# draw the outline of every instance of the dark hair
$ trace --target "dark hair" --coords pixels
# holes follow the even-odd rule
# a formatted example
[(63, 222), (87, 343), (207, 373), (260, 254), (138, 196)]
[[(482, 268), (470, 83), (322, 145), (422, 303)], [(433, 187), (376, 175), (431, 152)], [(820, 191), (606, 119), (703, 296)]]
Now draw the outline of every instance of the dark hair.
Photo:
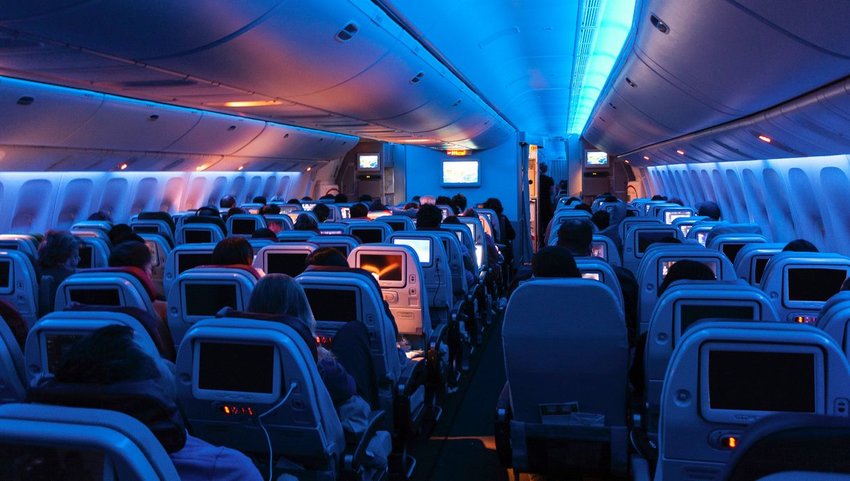
[(41, 268), (51, 268), (64, 266), (69, 259), (79, 252), (81, 241), (67, 231), (60, 231), (50, 230), (46, 234), (38, 249), (38, 263)]
[(207, 206), (197, 208), (196, 213), (197, 216), (202, 216), (219, 218), (221, 217), (219, 211), (213, 207)]
[(303, 201), (312, 201), (313, 199), (309, 196), (304, 196), (300, 199)]
[(716, 276), (708, 266), (700, 262), (684, 259), (676, 262), (669, 268), (666, 276), (658, 288), (658, 296), (664, 293), (671, 283), (680, 280), (716, 280)]
[(453, 224), (457, 225), (462, 223), (458, 218), (457, 216), (453, 215), (449, 216), (448, 216), (441, 222), (444, 224)]
[(680, 206), (684, 206), (684, 204), (682, 200), (678, 198), (672, 198), (668, 200), (669, 203), (676, 204)]
[(219, 202), (219, 205), (221, 209), (234, 207), (236, 204), (236, 200), (233, 196), (229, 195), (222, 197)]
[(318, 218), (319, 222), (323, 222), (329, 218), (331, 212), (329, 207), (325, 204), (319, 203), (314, 208), (312, 211)]
[(652, 196), (651, 201), (666, 201), (668, 197), (658, 194)]
[(288, 315), (300, 319), (310, 330), (315, 335), (315, 319), (303, 289), (300, 284), (288, 275), (277, 273), (265, 275), (254, 287), (248, 306), (248, 312), (277, 315)]
[(231, 207), (227, 212), (225, 216), (230, 217), (234, 215), (244, 214), (247, 214), (246, 210), (240, 207)]
[(281, 210), (279, 206), (275, 204), (268, 204), (259, 209), (259, 214), (264, 215), (273, 215), (280, 214)]
[(265, 196), (256, 196), (252, 199), (252, 203), (259, 203), (265, 205), (267, 202), (267, 200)]
[(789, 242), (782, 250), (784, 252), (819, 252), (818, 248), (810, 242), (804, 239), (797, 239)]
[(339, 193), (333, 197), (335, 203), (348, 203), (348, 196), (342, 193)]
[(612, 202), (619, 202), (619, 200), (616, 196), (612, 195), (609, 194), (604, 197), (603, 202), (607, 202), (605, 203)]
[(54, 374), (57, 381), (67, 383), (108, 385), (124, 381), (139, 381), (160, 378), (160, 373), (153, 359), (139, 348), (134, 341), (132, 328), (124, 325), (110, 325), (98, 329), (75, 343), (62, 358)]
[(423, 204), (419, 209), (416, 216), (417, 222), (417, 229), (430, 229), (439, 228), (442, 221), (442, 212), (439, 208), (432, 204)]
[(112, 221), (111, 217), (106, 213), (102, 211), (97, 211), (88, 216), (87, 220), (90, 221), (106, 221), (111, 223)]
[(451, 205), (452, 203), (451, 199), (447, 196), (443, 195), (436, 197), (435, 203), (438, 205)]
[(307, 257), (306, 262), (307, 266), (315, 265), (316, 266), (349, 267), (346, 257), (337, 249), (329, 247), (323, 247), (314, 251)]
[(293, 230), (304, 231), (314, 231), (318, 232), (318, 225), (316, 221), (309, 215), (305, 213), (300, 213), (297, 217), (295, 222), (293, 226)]
[(356, 203), (350, 207), (350, 218), (366, 218), (369, 212), (368, 207), (361, 203)]
[(386, 207), (380, 199), (375, 199), (370, 203), (369, 207), (369, 211), (381, 211), (386, 210)]
[(549, 246), (541, 249), (532, 257), (532, 269), (535, 277), (570, 277), (577, 278), (581, 276), (572, 254), (566, 248), (558, 246)]
[(591, 220), (596, 226), (599, 230), (603, 230), (607, 228), (610, 224), (610, 213), (604, 210), (599, 210), (593, 214)]
[(325, 194), (319, 198), (320, 201), (325, 200), (329, 200), (333, 201), (335, 198), (336, 197), (332, 194)]
[(463, 194), (459, 193), (454, 195), (451, 199), (452, 203), (457, 209), (460, 213), (466, 209), (468, 202), (466, 197)]
[(217, 243), (212, 254), (211, 264), (216, 265), (251, 265), (253, 258), (253, 249), (249, 242), (244, 238), (240, 237), (228, 237)]
[(721, 210), (718, 204), (712, 201), (706, 201), (699, 205), (697, 215), (700, 216), (705, 216), (710, 218), (714, 220), (719, 220), (721, 216)]
[(593, 233), (593, 229), (592, 225), (589, 221), (577, 219), (568, 219), (560, 225), (557, 232), (558, 240), (557, 245), (566, 248), (575, 256), (589, 256), (591, 247)]
[(267, 228), (261, 228), (256, 230), (252, 234), (252, 239), (269, 239), (276, 240), (277, 238), (276, 234), (271, 230)]
[(136, 267), (143, 270), (152, 262), (152, 256), (150, 251), (144, 242), (132, 241), (125, 241), (113, 247), (108, 260), (109, 267)]
[(413, 202), (409, 202), (404, 205), (404, 210), (417, 209), (418, 209), (419, 205), (418, 203)]
[(371, 195), (367, 194), (363, 194), (359, 196), (358, 201), (359, 202), (365, 202), (367, 203), (372, 201), (373, 199), (373, 197)]
[(132, 230), (131, 226), (124, 224), (116, 224), (109, 230), (108, 236), (112, 245), (116, 245), (128, 241), (144, 242), (142, 238)]
[(592, 213), (592, 207), (582, 202), (578, 204), (573, 207), (575, 210), (579, 210), (589, 212), (587, 213)]
[(501, 216), (503, 213), (503, 206), (500, 200), (497, 198), (490, 197), (483, 204), (484, 208), (489, 209), (495, 211), (497, 215)]

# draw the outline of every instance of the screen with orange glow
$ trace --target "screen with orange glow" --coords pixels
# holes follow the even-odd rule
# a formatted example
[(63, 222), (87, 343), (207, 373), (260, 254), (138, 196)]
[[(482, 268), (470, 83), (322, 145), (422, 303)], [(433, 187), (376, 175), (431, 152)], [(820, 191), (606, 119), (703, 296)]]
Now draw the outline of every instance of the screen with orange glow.
[(403, 278), (402, 266), (403, 258), (401, 255), (377, 254), (359, 254), (359, 267), (375, 275), (379, 281), (401, 281)]

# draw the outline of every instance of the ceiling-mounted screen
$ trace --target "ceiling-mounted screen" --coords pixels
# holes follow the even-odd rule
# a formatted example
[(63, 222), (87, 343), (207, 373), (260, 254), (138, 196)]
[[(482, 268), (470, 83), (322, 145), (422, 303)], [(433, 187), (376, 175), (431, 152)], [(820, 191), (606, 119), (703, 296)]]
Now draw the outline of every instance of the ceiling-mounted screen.
[(480, 178), (480, 165), (478, 160), (443, 160), (442, 169), (442, 187), (476, 187), (481, 185)]
[(358, 171), (380, 171), (380, 161), (379, 154), (358, 154)]
[(585, 164), (587, 168), (608, 168), (608, 155), (606, 152), (596, 151), (586, 151)]

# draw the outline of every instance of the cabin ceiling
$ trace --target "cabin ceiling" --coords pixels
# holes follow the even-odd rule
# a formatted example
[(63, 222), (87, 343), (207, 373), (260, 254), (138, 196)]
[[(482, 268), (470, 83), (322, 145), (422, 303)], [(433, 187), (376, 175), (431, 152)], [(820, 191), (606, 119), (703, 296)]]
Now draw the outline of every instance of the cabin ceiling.
[[(824, 155), (850, 152), (844, 133), (850, 125), (847, 115), (850, 99), (844, 85), (836, 84), (850, 75), (850, 2), (843, 0), (820, 0), (814, 3), (795, 0), (727, 0), (696, 3), (676, 0), (645, 0), (636, 13), (634, 38), (624, 51), (601, 96), (583, 135), (589, 142), (610, 153), (619, 155), (637, 164), (673, 163)], [(656, 27), (659, 20), (668, 27), (667, 33)], [(759, 135), (767, 135), (771, 142), (759, 139)]]

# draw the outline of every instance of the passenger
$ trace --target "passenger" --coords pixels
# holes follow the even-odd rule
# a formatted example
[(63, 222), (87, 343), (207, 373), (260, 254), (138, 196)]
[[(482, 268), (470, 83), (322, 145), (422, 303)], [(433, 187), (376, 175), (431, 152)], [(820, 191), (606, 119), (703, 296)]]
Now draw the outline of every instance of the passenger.
[(236, 265), (252, 266), (253, 258), (253, 248), (247, 240), (241, 237), (228, 237), (217, 243), (212, 254), (211, 265), (225, 266)]
[(257, 203), (265, 205), (267, 204), (267, 198), (264, 196), (256, 196), (252, 199), (252, 203)]
[(297, 217), (295, 222), (293, 226), (293, 230), (300, 231), (311, 231), (319, 233), (318, 223), (309, 215), (305, 213), (300, 213)]
[[(472, 253), (470, 253), (466, 245), (461, 242), (460, 245), (466, 269), (473, 273), (477, 271), (477, 266), (472, 257)], [(494, 243), (489, 242), (487, 243), (488, 251), (488, 256), (497, 260), (501, 258), (500, 254)], [(443, 220), (442, 224), (462, 225), (462, 223), (457, 216), (449, 216)]]
[[(150, 251), (145, 243), (131, 240), (123, 242), (114, 247), (111, 252), (108, 261), (109, 267), (134, 267), (140, 270), (144, 277), (143, 282), (152, 285), (152, 277), (153, 259)], [(167, 305), (164, 300), (156, 299), (152, 299), (154, 309), (158, 316), (163, 320), (167, 320)]]
[[(243, 454), (230, 448), (214, 446), (185, 432), (177, 405), (175, 380), (170, 368), (143, 352), (134, 341), (132, 328), (120, 325), (111, 325), (98, 330), (74, 344), (64, 356), (54, 374), (54, 380), (48, 379), (37, 385), (32, 393), (35, 402), (48, 402), (52, 404), (63, 404), (61, 383), (91, 387), (92, 398), (86, 402), (78, 395), (68, 404), (76, 406), (85, 405), (96, 408), (117, 410), (134, 417), (148, 426), (163, 444), (181, 480), (186, 481), (214, 480), (219, 481), (262, 481), (262, 477), (250, 459)], [(112, 402), (113, 406), (104, 406), (104, 401), (98, 394), (107, 385), (111, 394), (125, 394), (124, 399), (136, 395), (157, 399), (161, 410), (139, 409), (137, 403)], [(150, 382), (143, 391), (140, 386), (146, 382)]]
[(704, 216), (708, 217), (712, 220), (719, 221), (721, 216), (721, 210), (718, 204), (712, 201), (707, 201), (702, 203), (698, 207), (697, 216)]
[(691, 260), (684, 259), (676, 262), (668, 269), (668, 272), (659, 286), (657, 294), (659, 298), (674, 281), (681, 280), (716, 280), (716, 276), (708, 266), (700, 262)]
[(247, 214), (248, 212), (244, 209), (240, 207), (231, 207), (227, 212), (224, 217), (226, 219), (234, 215), (238, 215)]
[(603, 210), (599, 210), (593, 214), (591, 220), (596, 226), (599, 231), (601, 231), (609, 227), (610, 221), (610, 215), (607, 211)]
[(311, 202), (314, 200), (309, 196), (305, 196), (301, 198), (301, 201), (306, 201)]
[(404, 209), (405, 211), (412, 210), (417, 210), (419, 206), (420, 205), (414, 202), (409, 202), (404, 205)]
[(386, 211), (388, 209), (387, 208), (380, 199), (375, 199), (369, 204), (368, 208), (370, 212)]
[(344, 194), (340, 193), (335, 196), (334, 197), (334, 203), (347, 203), (348, 201), (348, 196)]
[(468, 202), (466, 197), (462, 193), (458, 193), (451, 198), (452, 204), (456, 209), (456, 213), (463, 212), (467, 209)]
[(652, 196), (651, 201), (667, 201), (667, 197), (659, 194), (657, 194)]
[(554, 194), (554, 179), (547, 175), (548, 169), (548, 165), (542, 162), (538, 164), (539, 175), (538, 186), (538, 214), (539, 218), (538, 227), (538, 242), (541, 247), (545, 246), (545, 230), (554, 215), (554, 207), (552, 201)]
[(114, 246), (126, 241), (132, 241), (145, 242), (139, 235), (135, 233), (129, 225), (125, 224), (117, 224), (112, 226), (108, 234), (109, 239), (111, 244)]
[[(418, 202), (420, 206), (428, 204), (436, 204), (436, 200), (435, 197), (428, 195), (420, 197)], [(416, 201), (416, 199), (414, 196), (414, 201)]]
[(556, 245), (567, 248), (573, 256), (582, 257), (586, 257), (591, 255), (591, 248), (593, 233), (593, 228), (590, 222), (585, 220), (569, 219), (561, 224), (557, 232), (558, 240)]
[(512, 259), (512, 243), (516, 236), (516, 234), (510, 221), (504, 213), (503, 205), (499, 199), (490, 197), (483, 204), (483, 208), (493, 210), (497, 215), (500, 224), (499, 227), (501, 238), (499, 239), (494, 239), (499, 243), (508, 246), (507, 252), (506, 256), (510, 256), (509, 263)]
[(684, 206), (684, 204), (682, 200), (678, 198), (672, 198), (668, 200), (669, 203), (676, 204), (680, 206)]
[[(431, 230), (441, 230), (440, 226), (442, 221), (442, 211), (433, 204), (423, 204), (419, 209), (416, 216), (416, 230), (426, 231)], [(475, 274), (476, 269), (474, 261), (465, 246), (461, 245), (464, 266), (465, 276), (468, 286), (475, 284)]]
[(322, 203), (318, 203), (314, 208), (312, 212), (317, 216), (320, 223), (326, 221), (330, 216), (331, 212), (329, 207)]
[(28, 327), (26, 322), (23, 318), (18, 310), (11, 304), (4, 300), (0, 300), (0, 315), (13, 335), (21, 351), (24, 352), (26, 339), (28, 332)]
[(275, 204), (267, 204), (262, 207), (259, 211), (259, 215), (275, 215), (280, 214), (281, 210), (279, 206)]
[(299, 199), (295, 198), (292, 198), (287, 201), (287, 204), (292, 204), (296, 205), (301, 206), (301, 202)]
[(221, 218), (220, 212), (213, 207), (208, 206), (204, 206), (196, 210), (196, 216), (207, 217)]
[(268, 239), (276, 241), (277, 237), (275, 232), (268, 228), (263, 228), (255, 230), (252, 234), (252, 239)]
[(350, 209), (350, 218), (353, 219), (364, 219), (362, 220), (368, 219), (368, 214), (369, 210), (367, 206), (361, 203), (357, 203), (352, 205)]
[(319, 201), (326, 201), (333, 202), (335, 198), (336, 197), (332, 194), (325, 194), (319, 198)]
[(789, 242), (782, 250), (784, 252), (819, 252), (818, 248), (810, 242), (804, 239), (797, 239)]
[(229, 209), (236, 206), (236, 200), (233, 196), (229, 195), (222, 197), (219, 202), (219, 205), (221, 209)]
[(44, 239), (38, 249), (38, 265), (42, 276), (51, 276), (53, 280), (53, 294), (51, 298), (55, 298), (55, 291), (64, 280), (75, 272), (80, 259), (79, 252), (81, 242), (67, 231), (57, 231), (51, 230), (46, 233)]
[(88, 216), (87, 221), (105, 221), (111, 223), (112, 221), (111, 217), (106, 213), (102, 211), (97, 211)]
[(539, 250), (532, 259), (532, 266), (533, 276), (542, 278), (547, 277), (553, 277), (580, 278), (581, 274), (571, 253), (566, 248), (558, 246), (548, 246)]
[(582, 202), (574, 206), (574, 209), (584, 211), (592, 214), (592, 210), (591, 206), (587, 204)]

